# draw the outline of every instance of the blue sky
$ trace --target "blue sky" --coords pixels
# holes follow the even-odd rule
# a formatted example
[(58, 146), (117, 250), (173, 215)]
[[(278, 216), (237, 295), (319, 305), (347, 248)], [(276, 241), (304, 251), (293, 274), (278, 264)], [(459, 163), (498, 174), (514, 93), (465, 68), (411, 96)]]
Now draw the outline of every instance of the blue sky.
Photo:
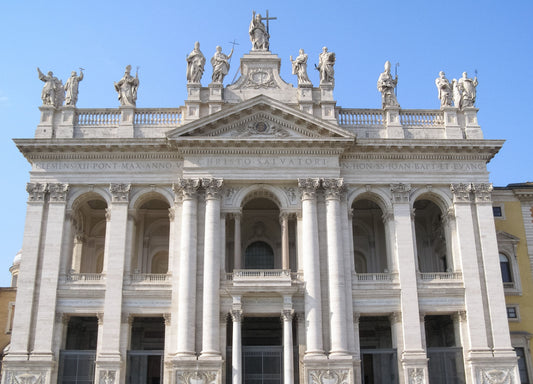
[[(296, 78), (291, 73), (289, 55), (297, 56), (300, 47), (309, 54), (309, 78), (318, 85), (318, 72), (312, 70), (324, 45), (337, 54), (335, 94), (338, 106), (355, 108), (380, 108), (381, 100), (375, 84), (386, 60), (399, 64), (398, 100), (403, 108), (437, 109), (439, 105), (434, 80), (442, 69), (450, 80), (465, 71), (472, 75), (478, 70), (478, 119), (486, 139), (506, 139), (503, 149), (489, 165), (490, 179), (496, 186), (533, 180), (531, 159), (533, 127), (529, 121), (533, 88), (531, 65), (533, 53), (533, 2), (529, 0), (503, 2), (490, 0), (404, 1), (299, 1), (129, 1), (21, 1), (7, 0), (0, 3), (0, 38), (3, 54), (0, 63), (0, 152), (4, 166), (4, 184), (0, 191), (5, 215), (1, 223), (0, 286), (8, 286), (10, 279), (8, 269), (22, 242), (27, 195), (24, 187), (29, 178), (29, 165), (13, 144), (12, 138), (32, 138), (40, 116), (42, 82), (37, 77), (37, 65), (44, 72), (51, 70), (65, 82), (72, 70), (85, 67), (85, 78), (80, 85), (78, 108), (119, 107), (113, 83), (121, 78), (126, 65), (139, 66), (140, 83), (137, 107), (178, 107), (186, 97), (185, 58), (198, 39), (205, 57), (209, 59), (219, 44), (227, 54), (234, 39), (238, 42), (226, 84), (233, 79), (241, 56), (252, 48), (247, 33), (253, 9), (262, 14), (267, 10), (278, 19), (270, 23), (270, 50), (282, 58), (281, 76), (289, 83), (296, 84)], [(208, 85), (212, 73), (207, 64), (203, 84)]]

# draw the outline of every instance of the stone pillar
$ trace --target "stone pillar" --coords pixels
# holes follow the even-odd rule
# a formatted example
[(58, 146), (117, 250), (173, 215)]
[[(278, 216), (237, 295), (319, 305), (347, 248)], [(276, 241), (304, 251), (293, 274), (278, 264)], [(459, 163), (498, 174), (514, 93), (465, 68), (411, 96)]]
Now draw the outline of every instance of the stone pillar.
[[(172, 357), (177, 354), (178, 325), (177, 316), (179, 305), (179, 292), (180, 254), (181, 216), (181, 189), (177, 188), (173, 184), (174, 198), (174, 206), (168, 210), (171, 218), (169, 231), (169, 269), (172, 273), (171, 283), (172, 287), (170, 313), (174, 314), (174, 318), (170, 320), (170, 333), (168, 336), (168, 349), (164, 348), (167, 356)], [(165, 337), (167, 340), (167, 333)]]
[(394, 215), (393, 210), (389, 209), (383, 212), (382, 219), (384, 226), (386, 239), (387, 261), (387, 269), (392, 273), (396, 274), (398, 270), (397, 260), (394, 254), (395, 229), (394, 226)]
[(242, 318), (242, 314), (241, 297), (234, 297), (231, 315), (233, 323), (232, 334), (232, 384), (242, 384), (242, 341), (241, 332)]
[[(471, 184), (452, 184), (450, 188), (453, 194), (455, 221), (456, 228), (455, 232), (459, 252), (465, 292), (465, 306), (467, 319), (468, 333), (468, 340), (462, 343), (469, 346), (468, 356), (470, 360), (474, 360), (478, 357), (482, 358), (491, 356), (492, 354), (488, 346), (487, 331), (482, 289), (480, 277), (480, 267), (478, 261), (476, 245), (476, 235), (474, 230), (473, 213), (471, 207)], [(500, 276), (498, 281), (502, 281)]]
[(312, 84), (298, 84), (297, 94), (299, 107), (301, 111), (308, 113), (312, 115), (313, 113), (313, 98), (312, 96), (313, 92), (313, 88)]
[(294, 313), (294, 310), (290, 309), (283, 309), (282, 313), (283, 327), (283, 384), (293, 384), (294, 382), (293, 350), (293, 342), (292, 321)]
[(52, 362), (54, 358), (52, 349), (56, 311), (57, 288), (61, 255), (61, 248), (62, 240), (65, 224), (65, 219), (67, 195), (69, 188), (68, 184), (54, 183), (48, 185), (50, 197), (43, 251), (38, 305), (35, 326), (35, 333), (34, 346), (29, 360), (39, 360)]
[(222, 179), (202, 179), (202, 185), (205, 189), (206, 208), (205, 211), (205, 224), (203, 290), (203, 316), (202, 339), (202, 349), (200, 358), (214, 358), (221, 359), (219, 334), (220, 326), (220, 298), (219, 294), (220, 284), (220, 194), (222, 184)]
[(61, 120), (57, 128), (55, 138), (74, 138), (74, 126), (76, 122), (77, 124), (76, 117), (77, 117), (76, 112), (76, 106), (66, 105), (61, 107)]
[(360, 334), (360, 313), (352, 313), (353, 319), (354, 346), (353, 361), (354, 359), (354, 384), (362, 384), (361, 369)]
[(319, 179), (298, 179), (298, 185), (302, 194), (302, 247), (304, 258), (303, 264), (305, 287), (305, 306), (306, 332), (306, 356), (324, 356), (322, 333), (322, 318), (320, 276), (317, 211), (316, 190), (320, 184)]
[(352, 210), (348, 208), (345, 189), (343, 189), (343, 193), (341, 195), (341, 204), (340, 208), (341, 214), (341, 223), (344, 247), (343, 259), (344, 263), (345, 296), (346, 304), (345, 314), (346, 318), (347, 338), (348, 351), (351, 355), (355, 355), (356, 350), (355, 345), (355, 337), (353, 323), (353, 300), (352, 283), (353, 273), (355, 272), (353, 244)]
[[(226, 279), (226, 213), (220, 213), (220, 252), (221, 252), (220, 259), (221, 257), (220, 264), (220, 274), (223, 279)], [(223, 316), (227, 316), (226, 314)]]
[(427, 368), (427, 360), (424, 346), (422, 342), (419, 311), (416, 262), (415, 261), (415, 249), (413, 229), (411, 214), (410, 197), (411, 186), (407, 184), (391, 184), (394, 220), (394, 238), (395, 244), (393, 248), (396, 252), (395, 256), (398, 267), (398, 272), (401, 289), (401, 311), (402, 318), (401, 327), (403, 345), (401, 359), (404, 372), (404, 382), (411, 383), (413, 379), (421, 380), (420, 383), (428, 383)]
[(208, 85), (209, 93), (209, 114), (211, 114), (220, 111), (224, 103), (223, 98), (224, 87), (222, 83), (211, 83)]
[(182, 194), (182, 198), (180, 254), (179, 281), (177, 330), (178, 334), (177, 347), (177, 356), (184, 358), (195, 358), (195, 331), (196, 297), (196, 274), (197, 252), (197, 193), (200, 183), (199, 179), (180, 179), (177, 185)]
[(333, 95), (334, 83), (322, 82), (319, 86), (321, 97), (320, 106), (321, 104), (321, 112), (322, 119), (330, 121), (334, 119), (336, 124), (335, 107), (336, 103), (334, 100)]
[(328, 277), (330, 324), (330, 330), (331, 344), (330, 357), (348, 355), (346, 313), (345, 282), (344, 273), (345, 267), (343, 258), (344, 254), (340, 207), (340, 197), (341, 191), (344, 185), (342, 179), (323, 179), (323, 185), (326, 196), (327, 243)]
[(41, 116), (40, 121), (36, 129), (35, 134), (35, 139), (44, 138), (54, 138), (54, 132), (56, 116), (57, 109), (52, 105), (43, 105), (38, 108), (41, 112)]
[(233, 213), (234, 223), (234, 269), (242, 269), (241, 259), (242, 261), (241, 248), (241, 213)]
[(441, 108), (443, 112), (444, 116), (445, 134), (446, 139), (463, 139), (463, 133), (458, 121), (458, 115), (457, 117), (458, 108), (449, 106), (445, 106)]
[(106, 215), (107, 220), (104, 253), (104, 263), (103, 272), (105, 276), (106, 289), (104, 302), (103, 321), (101, 328), (101, 342), (97, 346), (96, 369), (95, 373), (97, 383), (102, 378), (120, 378), (122, 374), (123, 363), (120, 351), (121, 342), (120, 333), (122, 318), (122, 294), (127, 243), (129, 226), (128, 219), (128, 212), (130, 184), (110, 184), (110, 190), (112, 201)]
[(86, 235), (82, 232), (77, 232), (74, 237), (74, 240), (72, 252), (72, 257), (71, 270), (75, 273), (81, 273), (81, 266), (83, 247), (86, 240)]
[(465, 135), (467, 139), (483, 139), (483, 134), (481, 128), (478, 123), (477, 116), (478, 109), (474, 107), (464, 107), (463, 109), (465, 125)]
[(282, 270), (290, 270), (289, 255), (289, 224), (288, 222), (289, 214), (283, 211), (280, 215), (281, 234), (282, 242)]
[(400, 106), (385, 106), (384, 109), (384, 120), (386, 128), (387, 134), (387, 138), (403, 139), (404, 137), (403, 127), (402, 127), (399, 114), (400, 110)]
[[(45, 196), (48, 185), (41, 183), (28, 183), (26, 187), (28, 194), (27, 208), (22, 248), (22, 252), (24, 260), (20, 267), (19, 277), (17, 282), (18, 290), (16, 297), (16, 309), (14, 317), (10, 348), (4, 359), (5, 363), (11, 360), (24, 362), (28, 359), (29, 343), (31, 335), (31, 318), (34, 311), (35, 280), (36, 282), (38, 260), (40, 256), (41, 237), (45, 208)], [(9, 367), (9, 363), (4, 365), (4, 371)]]
[(134, 130), (135, 106), (120, 106), (119, 108), (121, 115), (120, 121), (117, 133), (117, 137), (122, 138), (134, 138)]
[(200, 118), (200, 110), (201, 100), (200, 96), (201, 90), (201, 84), (197, 83), (188, 83), (187, 86), (188, 97), (185, 103), (186, 109), (184, 119), (185, 122), (196, 120)]
[(514, 354), (509, 334), (509, 328), (506, 310), (506, 305), (503, 284), (494, 284), (501, 281), (501, 274), (499, 260), (499, 256), (492, 206), (491, 194), (492, 188), (492, 184), (473, 184), (473, 189), (475, 200), (475, 206), (478, 231), (480, 234), (480, 250), (482, 255), (485, 286), (487, 297), (487, 307), (490, 319), (493, 356), (500, 360), (509, 359)]

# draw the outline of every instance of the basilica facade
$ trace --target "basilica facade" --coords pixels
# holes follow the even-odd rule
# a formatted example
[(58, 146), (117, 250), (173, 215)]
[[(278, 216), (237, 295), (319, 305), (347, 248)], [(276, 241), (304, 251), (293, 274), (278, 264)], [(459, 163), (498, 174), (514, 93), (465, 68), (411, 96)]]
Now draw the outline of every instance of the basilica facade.
[(222, 85), (229, 68), (228, 57), (219, 48), (211, 61), (214, 80), (206, 87), (201, 84), (205, 61), (198, 43), (187, 59), (187, 101), (179, 108), (136, 108), (139, 79), (129, 68), (116, 86), (121, 106), (115, 109), (77, 109), (77, 76), (74, 72), (68, 104), (60, 105), (49, 93), (58, 83), (44, 74), (43, 105), (34, 138), (14, 140), (32, 167), (11, 345), (4, 359), (2, 383), (103, 383), (233, 384), (470, 383), (519, 383), (516, 355), (511, 344), (486, 165), (500, 149), (504, 141), (483, 139), (474, 104), (477, 81), (466, 77), (451, 85), (442, 74), (438, 81), (440, 110), (402, 110), (393, 92), (397, 81), (390, 73), (390, 63), (379, 77), (378, 87), (383, 97), (383, 109), (339, 108), (334, 97), (334, 54), (324, 48), (319, 60), (320, 85), (312, 85), (306, 73), (307, 57), (303, 49), (292, 63), (299, 85), (287, 84), (279, 75), (281, 59), (271, 51), (262, 18), (256, 14), (250, 25), (251, 51), (240, 58), (241, 77), (229, 86)]

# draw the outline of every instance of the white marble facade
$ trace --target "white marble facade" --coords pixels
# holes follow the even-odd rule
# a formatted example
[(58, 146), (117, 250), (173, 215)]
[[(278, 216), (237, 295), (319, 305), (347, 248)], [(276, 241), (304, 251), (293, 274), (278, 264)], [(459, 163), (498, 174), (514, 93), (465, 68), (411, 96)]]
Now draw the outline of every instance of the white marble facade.
[[(126, 105), (115, 109), (81, 109), (44, 105), (34, 138), (14, 140), (32, 167), (12, 342), (4, 361), (3, 384), (58, 382), (70, 319), (77, 317), (97, 318), (94, 383), (125, 383), (128, 375), (132, 328), (136, 318), (164, 318), (163, 383), (247, 383), (243, 353), (249, 336), (247, 319), (276, 319), (278, 326), (269, 335), (280, 339), (281, 366), (277, 382), (316, 384), (360, 383), (377, 357), (364, 357), (373, 320), (385, 324), (395, 368), (392, 383), (430, 383), (432, 367), (426, 331), (429, 318), (450, 319), (465, 383), (518, 383), (516, 357), (510, 343), (486, 163), (498, 152), (504, 141), (483, 139), (475, 108), (446, 106), (438, 110), (404, 110), (392, 105), (378, 110), (337, 108), (331, 81), (315, 87), (305, 82), (294, 88), (279, 76), (280, 58), (266, 49), (253, 49), (241, 58), (242, 77), (232, 85), (189, 83), (185, 106), (173, 109), (144, 109)], [(255, 261), (253, 245), (272, 251), (265, 260)], [(375, 371), (367, 382), (379, 382)]]

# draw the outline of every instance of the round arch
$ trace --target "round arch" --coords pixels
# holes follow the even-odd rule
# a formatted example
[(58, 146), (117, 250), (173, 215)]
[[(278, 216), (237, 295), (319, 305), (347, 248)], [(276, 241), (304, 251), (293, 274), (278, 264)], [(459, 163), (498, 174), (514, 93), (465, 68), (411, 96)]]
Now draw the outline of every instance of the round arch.
[(167, 189), (159, 187), (147, 187), (137, 190), (136, 189), (130, 199), (130, 208), (137, 209), (141, 207), (145, 203), (151, 200), (162, 200), (168, 204), (169, 208), (173, 206), (174, 202), (174, 197), (172, 193)]
[(111, 196), (108, 191), (102, 188), (96, 187), (93, 188), (89, 187), (85, 187), (81, 188), (75, 188), (72, 192), (67, 205), (67, 209), (72, 209), (74, 210), (84, 203), (93, 200), (104, 200), (109, 208), (111, 201)]
[(266, 198), (271, 200), (277, 205), (279, 209), (286, 209), (290, 207), (290, 203), (284, 191), (280, 188), (269, 185), (263, 184), (256, 184), (243, 189), (238, 192), (235, 197), (233, 203), (234, 207), (242, 208), (246, 203), (256, 198)]
[(355, 201), (366, 199), (372, 201), (378, 205), (383, 213), (391, 209), (392, 209), (391, 198), (390, 192), (388, 192), (382, 188), (373, 188), (369, 191), (363, 187), (359, 187), (350, 192), (348, 196), (348, 206), (352, 207)]
[(438, 189), (433, 189), (430, 191), (425, 188), (418, 188), (412, 193), (410, 197), (411, 203), (411, 208), (413, 208), (416, 201), (423, 200), (427, 200), (431, 201), (437, 205), (440, 209), (443, 214), (447, 212), (453, 205), (452, 201), (451, 196), (446, 195), (442, 190)]

